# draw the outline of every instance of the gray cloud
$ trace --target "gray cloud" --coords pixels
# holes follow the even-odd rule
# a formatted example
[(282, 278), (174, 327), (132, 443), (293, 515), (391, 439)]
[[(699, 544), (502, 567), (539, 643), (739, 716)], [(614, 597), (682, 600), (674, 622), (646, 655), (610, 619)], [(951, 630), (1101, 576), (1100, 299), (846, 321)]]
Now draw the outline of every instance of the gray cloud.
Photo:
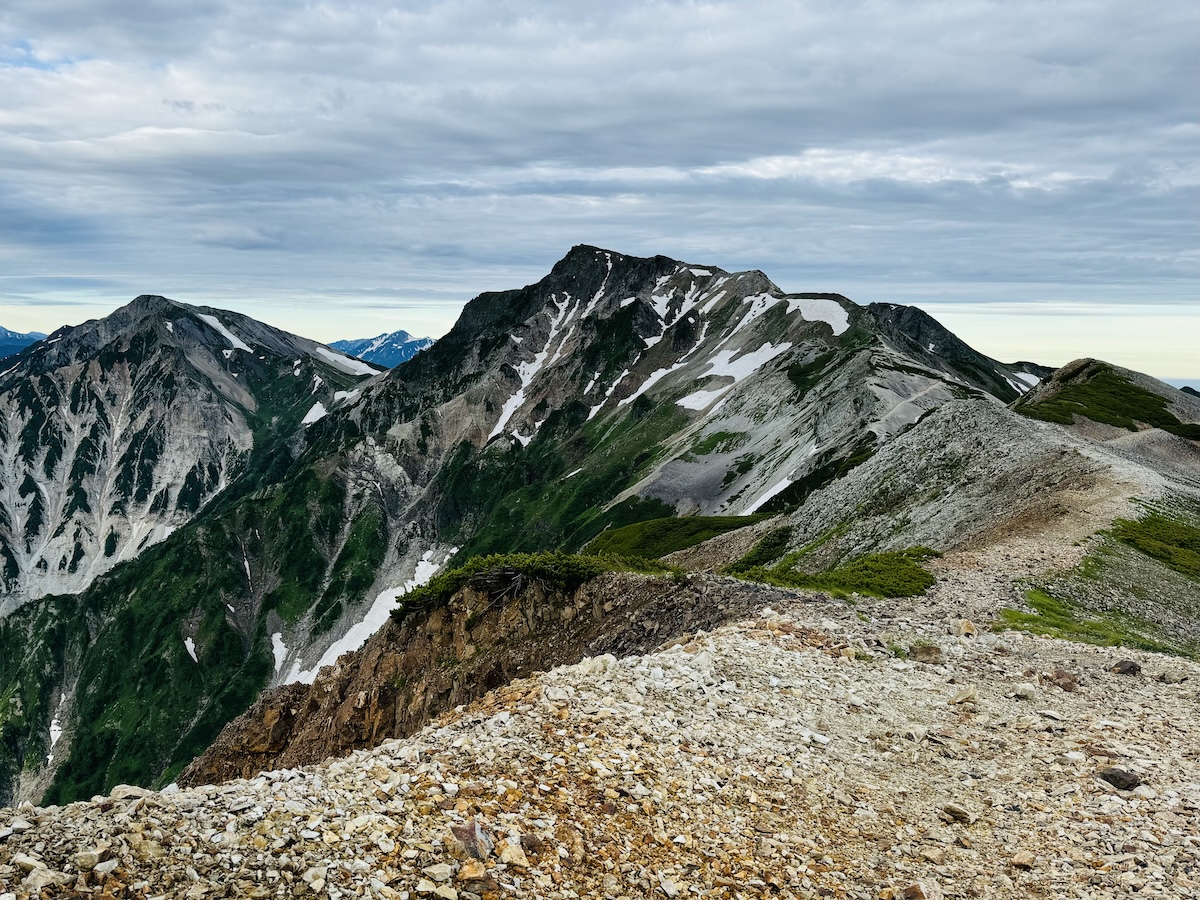
[(1105, 304), (1193, 304), (1196, 292), (1200, 132), (1194, 86), (1200, 79), (1194, 36), (1200, 15), (1185, 4), (1132, 5), (1114, 0), (914, 2), (616, 2), (609, 5), (445, 0), (408, 4), (198, 3), (10, 0), (0, 14), (0, 266), (31, 280), (0, 295), (0, 316), (32, 316), (30, 303), (68, 300), (113, 305), (143, 291), (172, 289), (184, 300), (264, 304), (321, 338), (352, 311), (373, 334), (423, 310), (431, 328), (444, 326), (472, 293), (531, 282), (572, 244), (587, 241), (631, 253), (665, 253), (729, 268), (760, 267), (787, 288), (859, 290), (864, 300), (931, 294), (941, 302), (993, 299), (998, 285), (1036, 285), (1027, 302), (1102, 298)]

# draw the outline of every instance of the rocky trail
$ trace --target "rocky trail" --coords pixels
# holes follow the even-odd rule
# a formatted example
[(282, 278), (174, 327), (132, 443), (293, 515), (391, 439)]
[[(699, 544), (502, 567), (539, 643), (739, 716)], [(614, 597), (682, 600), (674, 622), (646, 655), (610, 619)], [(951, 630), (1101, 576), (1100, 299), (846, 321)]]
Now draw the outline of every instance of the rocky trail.
[(399, 898), (754, 897), (1191, 897), (1200, 889), (1200, 666), (1190, 661), (987, 629), (986, 622), (953, 619), (953, 600), (845, 603), (817, 594), (777, 591), (753, 617), (680, 638), (646, 656), (599, 656), (510, 684), (428, 725), (419, 734), (313, 767), (270, 772), (220, 785), (153, 793), (128, 787), (66, 808), (0, 810), (0, 897), (268, 897), (305, 896)]

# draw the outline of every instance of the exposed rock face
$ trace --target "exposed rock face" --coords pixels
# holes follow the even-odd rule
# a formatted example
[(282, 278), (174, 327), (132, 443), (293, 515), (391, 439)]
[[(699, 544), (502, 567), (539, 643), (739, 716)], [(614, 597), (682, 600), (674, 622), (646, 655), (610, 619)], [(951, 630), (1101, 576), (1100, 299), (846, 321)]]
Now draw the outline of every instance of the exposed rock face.
[(469, 587), (456, 594), (445, 607), (409, 614), (401, 624), (390, 620), (360, 651), (344, 655), (335, 666), (324, 669), (311, 686), (291, 684), (266, 692), (250, 710), (228, 725), (216, 742), (179, 777), (180, 784), (198, 784), (251, 776), (261, 770), (309, 764), (415, 731), (432, 718), (517, 678), (591, 655), (640, 653), (698, 629), (709, 629), (766, 601), (790, 598), (795, 593), (712, 577), (694, 576), (684, 579), (605, 573), (569, 594), (544, 591), (536, 582), (514, 596)]
[(162, 297), (142, 296), (107, 318), (60, 330), (12, 359), (0, 378), (0, 618), (25, 601), (49, 594), (76, 593), (117, 563), (128, 560), (191, 520), (199, 509), (240, 475), (257, 437), (261, 443), (278, 417), (294, 428), (298, 417), (321, 401), (332, 408), (334, 390), (360, 380), (317, 353), (318, 345), (234, 313), (186, 306)]
[[(174, 744), (196, 725), (200, 709), (220, 710), (239, 689), (239, 671), (265, 679), (253, 641), (282, 567), (307, 573), (321, 568), (320, 556), (300, 566), (274, 551), (267, 562), (253, 557), (250, 547), (279, 544), (280, 523), (267, 508), (258, 518), (234, 517), (174, 541), (187, 547), (165, 561), (157, 555), (170, 535), (191, 524), (237, 483), (244, 495), (292, 459), (289, 444), (375, 369), (316, 344), (231, 312), (188, 306), (155, 296), (142, 296), (105, 319), (61, 330), (7, 361), (0, 376), (0, 799), (42, 797), (55, 774), (101, 771), (91, 762), (71, 763), (77, 737), (86, 746), (107, 728), (112, 756), (167, 760)], [(332, 569), (347, 538), (339, 526), (323, 545)], [(157, 695), (160, 707), (148, 720), (140, 704)], [(291, 525), (308, 521), (307, 509), (291, 517)]]

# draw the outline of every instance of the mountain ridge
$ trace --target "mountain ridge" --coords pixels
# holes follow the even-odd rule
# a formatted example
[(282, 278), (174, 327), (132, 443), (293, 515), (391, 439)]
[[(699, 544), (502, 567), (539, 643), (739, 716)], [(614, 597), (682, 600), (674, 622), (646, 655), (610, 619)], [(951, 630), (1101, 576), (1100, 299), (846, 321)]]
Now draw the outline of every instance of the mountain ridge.
[(0, 360), (15, 354), (36, 341), (46, 338), (46, 334), (39, 332), (19, 333), (0, 326)]
[[(1005, 365), (972, 350), (931, 319), (892, 307), (862, 307), (837, 294), (784, 293), (759, 271), (736, 273), (662, 257), (638, 258), (579, 244), (533, 285), (474, 297), (448, 334), (406, 363), (360, 382), (354, 370), (321, 370), (330, 360), (310, 346), (300, 384), (284, 356), (263, 382), (291, 399), (262, 404), (255, 420), (270, 440), (252, 442), (257, 454), (179, 530), (73, 596), (33, 605), (0, 622), (0, 698), (21, 696), (21, 714), (0, 704), (0, 778), (16, 796), (66, 802), (118, 782), (162, 783), (175, 775), (267, 686), (317, 678), (319, 668), (363, 643), (404, 594), (443, 565), (488, 552), (578, 548), (604, 529), (664, 516), (765, 511), (793, 514), (812, 498), (854, 483), (856, 470), (954, 403), (1004, 411), (1003, 399), (1051, 372), (1027, 363)], [(237, 388), (230, 366), (255, 368), (251, 321), (212, 311), (231, 338), (188, 312), (186, 330), (208, 328), (204, 364)], [(860, 552), (899, 538), (907, 524), (887, 518), (895, 533), (857, 532), (853, 543), (824, 542), (832, 552)], [(52, 748), (48, 728), (54, 719), (62, 729)], [(921, 496), (911, 484), (891, 489)]]

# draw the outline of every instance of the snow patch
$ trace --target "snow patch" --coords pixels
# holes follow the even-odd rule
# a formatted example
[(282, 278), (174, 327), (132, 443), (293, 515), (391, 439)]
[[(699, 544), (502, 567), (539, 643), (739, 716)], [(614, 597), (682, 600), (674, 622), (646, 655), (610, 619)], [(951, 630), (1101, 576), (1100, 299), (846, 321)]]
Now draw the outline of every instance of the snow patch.
[(731, 376), (738, 382), (751, 375), (768, 362), (790, 349), (792, 345), (789, 341), (776, 346), (768, 342), (753, 351), (746, 352), (734, 359), (735, 350), (722, 350), (709, 362), (709, 368), (701, 375)]
[(369, 376), (379, 374), (381, 370), (375, 368), (359, 360), (351, 358), (335, 352), (326, 347), (320, 346), (315, 348), (315, 352), (340, 371), (353, 375)]
[(616, 389), (630, 372), (630, 369), (624, 369), (609, 388), (600, 403), (592, 407), (586, 421), (590, 421), (608, 401)]
[(205, 314), (197, 314), (199, 318), (216, 330), (231, 344), (234, 349), (239, 349), (248, 352), (252, 352), (250, 347), (243, 342), (214, 316)]
[(361, 393), (361, 389), (357, 389), (349, 391), (336, 391), (334, 394), (334, 401), (336, 402), (347, 401), (351, 403), (358, 399)]
[(272, 649), (274, 660), (274, 671), (279, 672), (286, 658), (288, 649), (283, 639), (281, 632), (276, 632), (271, 635)]
[(164, 323), (167, 331), (173, 334), (173, 322), (168, 321)]
[(630, 297), (620, 301), (618, 305), (619, 308), (624, 308), (633, 303), (636, 302), (636, 297)]
[(700, 277), (710, 276), (713, 274), (710, 270), (699, 268), (691, 268), (689, 271), (694, 275)]
[(185, 647), (189, 655), (190, 655), (194, 662), (198, 662), (198, 658), (196, 653), (194, 640), (190, 637), (184, 639)]
[(563, 480), (573, 477), (583, 471), (582, 467), (577, 469), (571, 472), (564, 476), (563, 475)]
[(313, 424), (321, 419), (327, 414), (327, 410), (322, 403), (318, 401), (309, 410), (301, 421), (301, 426), (307, 426)]
[(1042, 379), (1035, 375), (1028, 373), (1014, 373), (1016, 378), (1025, 383), (1031, 388), (1040, 384)]
[(789, 314), (798, 309), (805, 320), (812, 322), (820, 321), (830, 325), (835, 336), (843, 334), (849, 327), (849, 318), (845, 309), (834, 300), (815, 298), (805, 298), (799, 299), (787, 298)]
[(733, 378), (733, 383), (724, 386), (697, 391), (677, 401), (677, 405), (694, 410), (703, 410), (717, 400), (722, 398), (740, 382), (757, 371), (765, 364), (790, 349), (790, 341), (777, 345), (767, 343), (734, 359), (735, 350), (722, 350), (709, 362), (708, 366), (698, 377), (716, 376)]
[(734, 385), (729, 385), (718, 389), (698, 391), (678, 400), (677, 404), (682, 407), (698, 411), (705, 409), (716, 400), (724, 396)]
[(785, 477), (770, 488), (748, 507), (743, 513), (743, 515), (750, 515), (754, 513), (775, 496), (780, 493), (792, 484), (792, 479), (789, 477)]
[(65, 699), (65, 695), (60, 695), (60, 700), (49, 726), (49, 733), (50, 745), (46, 762), (47, 766), (52, 765), (54, 756), (53, 750), (61, 737), (63, 732), (60, 719), (59, 710)]
[(438, 562), (434, 562), (435, 552), (432, 548), (426, 551), (417, 564), (413, 577), (398, 588), (385, 590), (376, 597), (363, 620), (351, 627), (347, 633), (327, 649), (314, 667), (307, 670), (301, 670), (299, 662), (294, 663), (284, 683), (298, 683), (312, 684), (321, 668), (334, 663), (342, 654), (359, 649), (376, 631), (385, 624), (392, 611), (397, 607), (399, 598), (415, 588), (426, 583), (459, 548), (452, 547), (443, 554)]

